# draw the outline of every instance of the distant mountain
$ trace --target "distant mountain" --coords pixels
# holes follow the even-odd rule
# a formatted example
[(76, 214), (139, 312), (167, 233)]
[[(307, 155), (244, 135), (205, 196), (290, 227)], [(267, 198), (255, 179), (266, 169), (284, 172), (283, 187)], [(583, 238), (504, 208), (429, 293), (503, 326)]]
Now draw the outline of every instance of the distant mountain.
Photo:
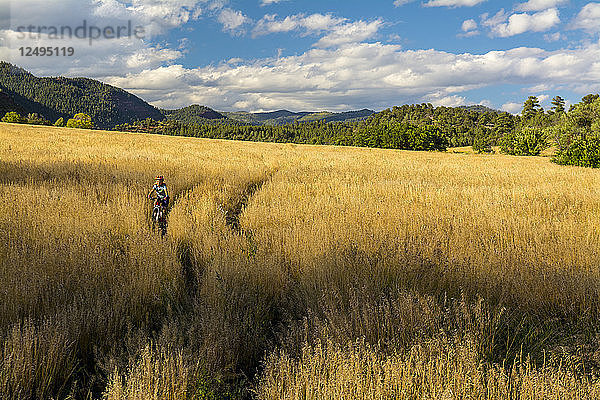
[(279, 111), (267, 112), (260, 112), (252, 113), (243, 111), (231, 112), (222, 112), (230, 119), (241, 123), (255, 125), (281, 125), (292, 122), (310, 113), (304, 112), (297, 113), (286, 110), (277, 110)]
[(355, 121), (366, 119), (376, 112), (365, 109), (364, 110), (336, 113), (324, 111), (322, 112), (293, 112), (286, 110), (281, 110), (270, 112), (262, 112), (252, 113), (240, 111), (236, 112), (223, 112), (222, 114), (232, 120), (247, 124), (258, 125), (283, 125), (294, 122), (308, 122), (317, 121), (332, 122)]
[(206, 122), (208, 120), (215, 120), (226, 119), (226, 116), (208, 107), (199, 105), (192, 105), (181, 109), (171, 110), (161, 110), (161, 113), (169, 120), (174, 120), (188, 124), (198, 124)]
[(252, 113), (254, 117), (261, 121), (275, 120), (293, 118), (297, 118), (311, 113), (307, 112), (293, 112), (286, 110), (277, 110), (279, 111), (265, 112), (260, 112)]
[(494, 113), (499, 112), (499, 111), (483, 105), (471, 105), (467, 106), (460, 106), (456, 108), (467, 110), (465, 111), (474, 111), (480, 113), (492, 112)]
[(364, 120), (376, 113), (374, 111), (367, 109), (363, 109), (356, 111), (350, 111), (338, 113), (334, 113), (324, 118), (324, 122), (336, 122), (343, 121), (347, 122)]
[(28, 72), (7, 62), (0, 62), (0, 89), (13, 99), (15, 103), (29, 112), (35, 112), (52, 121), (61, 117), (70, 119), (74, 114), (82, 112), (91, 116), (96, 126), (107, 129), (112, 128), (117, 124), (128, 123), (147, 118), (158, 120), (165, 119), (160, 111), (136, 96), (122, 89), (92, 79), (55, 77), (39, 78)]

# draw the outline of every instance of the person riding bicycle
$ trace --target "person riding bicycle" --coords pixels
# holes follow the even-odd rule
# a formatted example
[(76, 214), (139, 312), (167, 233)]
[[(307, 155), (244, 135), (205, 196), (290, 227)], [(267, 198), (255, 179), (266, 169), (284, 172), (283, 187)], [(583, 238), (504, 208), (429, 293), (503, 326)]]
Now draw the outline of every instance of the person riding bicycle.
[(148, 197), (151, 198), (153, 192), (156, 193), (157, 199), (166, 211), (169, 203), (169, 196), (166, 184), (165, 185), (163, 176), (156, 176), (156, 182), (153, 187), (151, 191), (149, 192)]

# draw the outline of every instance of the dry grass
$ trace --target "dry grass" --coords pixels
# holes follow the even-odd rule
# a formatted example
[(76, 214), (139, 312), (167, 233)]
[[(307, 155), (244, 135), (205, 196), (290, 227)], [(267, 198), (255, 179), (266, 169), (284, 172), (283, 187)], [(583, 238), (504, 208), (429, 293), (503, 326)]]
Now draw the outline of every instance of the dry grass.
[[(556, 166), (546, 158), (529, 158), (235, 142), (0, 124), (0, 329), (1, 349), (0, 398), (178, 398), (214, 395), (244, 396), (256, 371), (261, 372), (255, 386), (260, 398), (387, 398), (531, 398), (533, 392), (587, 399), (599, 390), (591, 372), (596, 371), (600, 279), (597, 222), (600, 218), (598, 171)], [(150, 230), (146, 194), (156, 174), (165, 175), (173, 197), (168, 236), (163, 240)], [(199, 371), (209, 378), (198, 384)]]
[(6, 337), (2, 350), (0, 362), (0, 386), (3, 399), (50, 398), (55, 393), (63, 391), (66, 385), (73, 376), (77, 367), (77, 361), (74, 350), (74, 343), (70, 341), (60, 324), (44, 323), (38, 327), (34, 326), (30, 320), (14, 325)]
[(186, 364), (181, 353), (172, 354), (164, 349), (155, 349), (152, 345), (147, 345), (142, 350), (138, 360), (130, 366), (124, 380), (118, 370), (114, 372), (108, 385), (104, 400), (170, 400), (185, 399), (188, 394), (188, 389), (191, 385), (192, 374)]
[(576, 377), (558, 368), (535, 368), (527, 361), (515, 362), (510, 372), (497, 366), (489, 367), (481, 363), (471, 343), (462, 344), (430, 342), (413, 346), (404, 354), (383, 355), (379, 350), (359, 341), (343, 347), (334, 344), (318, 342), (311, 346), (305, 345), (298, 360), (283, 353), (270, 355), (257, 394), (259, 399), (362, 399), (366, 400), (375, 399), (508, 399), (597, 399), (600, 395), (600, 384)]

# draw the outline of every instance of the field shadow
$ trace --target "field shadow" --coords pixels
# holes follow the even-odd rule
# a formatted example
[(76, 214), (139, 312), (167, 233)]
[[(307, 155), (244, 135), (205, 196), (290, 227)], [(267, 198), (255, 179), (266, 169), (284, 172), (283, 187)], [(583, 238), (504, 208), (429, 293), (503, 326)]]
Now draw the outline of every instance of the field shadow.
[(106, 164), (77, 161), (73, 162), (56, 161), (52, 162), (16, 161), (9, 162), (0, 160), (0, 184), (40, 184), (58, 181), (66, 181), (72, 183), (80, 184), (103, 183), (108, 184), (140, 182), (147, 179), (147, 173), (118, 168), (114, 166)]

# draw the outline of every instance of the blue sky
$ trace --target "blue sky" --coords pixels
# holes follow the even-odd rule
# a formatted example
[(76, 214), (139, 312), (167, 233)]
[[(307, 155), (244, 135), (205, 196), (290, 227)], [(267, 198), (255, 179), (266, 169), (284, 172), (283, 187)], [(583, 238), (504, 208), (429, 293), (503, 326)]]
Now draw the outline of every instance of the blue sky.
[[(375, 1), (251, 0), (54, 0), (51, 6), (43, 0), (0, 0), (0, 49), (0, 57), (40, 75), (88, 76), (127, 89), (159, 107), (174, 108), (196, 103), (227, 111), (236, 110), (263, 111), (279, 109), (336, 111), (364, 108), (379, 110), (393, 105), (428, 102), (438, 105), (482, 104), (517, 113), (527, 95), (537, 95), (547, 108), (552, 96), (559, 95), (576, 103), (583, 95), (600, 90), (600, 2), (565, 0), (534, 0), (510, 2), (486, 0), (383, 0)], [(145, 28), (144, 38), (99, 39), (90, 45), (87, 39), (49, 37), (45, 31), (35, 37), (21, 38), (17, 32), (19, 26), (79, 26), (83, 20), (101, 27), (114, 26), (130, 21)], [(18, 49), (24, 46), (71, 46), (76, 50), (73, 57), (23, 57)]]

